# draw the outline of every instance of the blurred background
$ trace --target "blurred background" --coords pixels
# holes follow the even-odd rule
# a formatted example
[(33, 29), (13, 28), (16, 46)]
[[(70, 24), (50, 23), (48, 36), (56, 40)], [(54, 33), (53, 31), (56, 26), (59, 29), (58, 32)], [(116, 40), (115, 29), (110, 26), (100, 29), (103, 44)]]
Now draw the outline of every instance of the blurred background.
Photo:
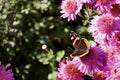
[(92, 11), (90, 11), (85, 8), (81, 10), (81, 16), (83, 17), (77, 16), (76, 20), (67, 22), (67, 19), (63, 19), (59, 16), (61, 16), (60, 11), (60, 7), (62, 0), (0, 0), (0, 62), (3, 66), (4, 65), (10, 64), (10, 67), (13, 71), (15, 79), (16, 80), (56, 80), (57, 68), (59, 67), (58, 63), (64, 58), (70, 55), (74, 49), (72, 46), (72, 42), (71, 42), (69, 34), (71, 30), (72, 30), (78, 33), (83, 37), (89, 40), (91, 39), (91, 37), (87, 32), (87, 28), (89, 25), (89, 19), (96, 13), (92, 14), (91, 15)]

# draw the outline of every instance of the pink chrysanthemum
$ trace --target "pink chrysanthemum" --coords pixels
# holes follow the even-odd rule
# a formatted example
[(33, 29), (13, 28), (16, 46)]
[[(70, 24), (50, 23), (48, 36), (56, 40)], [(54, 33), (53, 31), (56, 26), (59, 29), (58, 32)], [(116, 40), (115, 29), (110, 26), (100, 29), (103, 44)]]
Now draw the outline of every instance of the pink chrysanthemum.
[(108, 55), (107, 56), (109, 61), (114, 59), (113, 56), (119, 54), (120, 56), (120, 49), (116, 48), (117, 47), (107, 46), (109, 47), (105, 47), (103, 48), (106, 53), (107, 51)]
[(94, 74), (94, 80), (119, 80), (120, 78), (120, 55), (116, 54), (112, 55), (109, 54), (107, 61), (107, 65), (104, 67), (102, 71), (99, 71)]
[(120, 21), (120, 18), (118, 17), (113, 17), (112, 15), (108, 14), (104, 14), (100, 16), (95, 16), (94, 18), (91, 22), (91, 27), (89, 27), (88, 31), (93, 33), (93, 37), (97, 40), (98, 43), (108, 45), (108, 42), (110, 38), (112, 33), (114, 33), (115, 30), (120, 30), (120, 23), (119, 25)]
[(109, 10), (110, 10), (110, 9), (113, 3), (114, 5), (116, 0), (94, 0), (94, 8), (101, 11), (101, 12), (105, 12)]
[(78, 68), (74, 62), (69, 60), (67, 60), (65, 61), (60, 62), (58, 70), (59, 71), (57, 76), (58, 80), (83, 80), (82, 76), (84, 75), (79, 71), (81, 70), (78, 70)]
[(119, 4), (120, 2), (120, 0), (116, 0), (116, 4)]
[(110, 39), (109, 37), (109, 41), (107, 41), (109, 45), (110, 46), (103, 45), (105, 44), (101, 45), (104, 50), (105, 51), (109, 53), (110, 55), (119, 54), (120, 54), (120, 31), (114, 31), (114, 33), (112, 33)]
[(110, 69), (106, 70), (105, 74), (106, 76), (106, 80), (120, 80), (120, 55), (113, 55), (113, 57), (114, 59), (109, 61), (108, 64), (108, 68)]
[(79, 67), (78, 68), (82, 73), (86, 74), (91, 75), (95, 72), (97, 72), (103, 69), (103, 68), (106, 64), (106, 58), (107, 60), (106, 56), (106, 52), (105, 54), (99, 47), (93, 46), (95, 47), (91, 47), (88, 54), (80, 58), (79, 57), (75, 57), (73, 60), (75, 63), (76, 61), (76, 63)]
[(13, 74), (11, 69), (10, 69), (6, 71), (5, 67), (1, 66), (0, 69), (0, 80), (14, 80)]
[(83, 5), (84, 4), (79, 1), (81, 0), (63, 0), (61, 5), (61, 9), (62, 9), (60, 13), (62, 13), (62, 16), (60, 17), (64, 18), (68, 18), (68, 21), (76, 19), (76, 15), (80, 15), (80, 11)]
[(118, 47), (120, 50), (120, 31), (116, 31), (111, 35), (110, 44), (111, 46)]
[(120, 31), (114, 31), (114, 33), (112, 33), (110, 38), (109, 39), (108, 43), (109, 45), (108, 46), (103, 44), (104, 45), (101, 45), (104, 50), (105, 51), (109, 53), (109, 56), (111, 56), (115, 54), (120, 54)]

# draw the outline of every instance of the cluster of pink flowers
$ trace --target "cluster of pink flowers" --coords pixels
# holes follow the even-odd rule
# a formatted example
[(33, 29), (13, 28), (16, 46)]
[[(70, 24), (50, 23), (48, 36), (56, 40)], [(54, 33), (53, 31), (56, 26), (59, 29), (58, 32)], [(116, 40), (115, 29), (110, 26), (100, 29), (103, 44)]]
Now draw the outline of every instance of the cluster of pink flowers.
[(83, 5), (90, 5), (87, 7), (92, 9), (90, 10), (94, 10), (102, 12), (100, 13), (102, 14), (93, 16), (93, 18), (90, 22), (90, 27), (88, 28), (88, 32), (91, 33), (92, 37), (94, 38), (97, 45), (92, 45), (92, 43), (88, 54), (82, 57), (77, 56), (72, 59), (73, 60), (65, 59), (59, 63), (58, 73), (57, 76), (58, 80), (84, 80), (84, 75), (88, 75), (92, 77), (93, 80), (120, 80), (120, 0), (62, 0), (61, 8), (62, 18), (68, 18), (68, 21), (73, 20), (75, 20), (77, 15), (80, 15), (80, 11), (83, 7)]
[(6, 69), (4, 66), (0, 66), (0, 80), (14, 80), (13, 74), (11, 69), (7, 70)]

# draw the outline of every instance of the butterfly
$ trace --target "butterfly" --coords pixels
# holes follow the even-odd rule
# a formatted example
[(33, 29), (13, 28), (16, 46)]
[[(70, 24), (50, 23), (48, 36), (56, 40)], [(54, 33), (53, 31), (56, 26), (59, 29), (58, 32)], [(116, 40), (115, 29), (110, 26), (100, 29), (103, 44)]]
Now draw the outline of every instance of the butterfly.
[(70, 32), (71, 40), (74, 42), (72, 44), (75, 49), (71, 55), (70, 53), (70, 58), (74, 58), (75, 56), (82, 57), (88, 54), (90, 49), (90, 44), (88, 40), (84, 38), (81, 38), (81, 36), (73, 31)]

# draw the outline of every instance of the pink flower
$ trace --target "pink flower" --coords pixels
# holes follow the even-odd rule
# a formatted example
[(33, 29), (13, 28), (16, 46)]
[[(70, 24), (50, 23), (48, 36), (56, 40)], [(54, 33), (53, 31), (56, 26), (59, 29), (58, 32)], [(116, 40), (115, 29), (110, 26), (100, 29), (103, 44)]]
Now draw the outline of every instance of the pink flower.
[(119, 80), (120, 78), (120, 55), (116, 54), (113, 55), (109, 56), (108, 57), (107, 64), (103, 69), (102, 71), (99, 71), (95, 73), (94, 73), (93, 77), (94, 75), (94, 80)]
[(110, 10), (110, 9), (112, 5), (113, 4), (117, 1), (115, 0), (94, 0), (94, 8), (101, 11), (101, 12), (105, 12), (109, 10)]
[(120, 2), (120, 0), (116, 0), (116, 4), (119, 4)]
[(106, 56), (107, 58), (106, 53), (104, 53), (99, 47), (93, 46), (95, 47), (91, 47), (88, 54), (80, 58), (78, 57), (76, 57), (73, 59), (74, 63), (75, 61), (78, 66), (79, 66), (78, 69), (83, 73), (89, 75), (89, 74), (92, 75), (92, 74), (101, 70), (102, 70), (102, 69), (106, 64), (106, 58), (107, 60)]
[(109, 53), (109, 56), (111, 56), (115, 54), (120, 54), (120, 39), (119, 41), (120, 37), (120, 31), (117, 31), (117, 30), (113, 32), (110, 37), (108, 43), (110, 45), (103, 45), (105, 44), (101, 45), (104, 50), (105, 51)]
[(110, 46), (105, 47), (107, 46), (103, 46), (103, 48), (102, 49), (109, 54), (107, 55), (109, 56), (107, 56), (109, 60), (112, 60), (113, 59), (113, 55), (119, 54), (120, 56), (120, 49), (116, 47)]
[(97, 16), (96, 15), (92, 21), (91, 20), (91, 25), (88, 30), (88, 31), (93, 33), (93, 37), (95, 38), (98, 43), (108, 45), (108, 43), (112, 33), (114, 33), (115, 30), (120, 30), (120, 23), (119, 25), (120, 21), (120, 18), (118, 17), (113, 17), (112, 15), (108, 14), (102, 14), (104, 15)]
[(120, 31), (116, 31), (111, 35), (110, 44), (111, 46), (118, 47), (120, 50)]
[(11, 69), (10, 69), (6, 71), (5, 67), (1, 66), (0, 69), (0, 80), (14, 80), (13, 74)]
[(84, 75), (79, 71), (81, 70), (78, 70), (78, 68), (76, 64), (72, 61), (68, 60), (67, 60), (65, 61), (60, 62), (58, 70), (59, 71), (57, 75), (58, 79), (59, 80), (83, 80), (82, 76)]
[(105, 74), (106, 76), (106, 80), (119, 80), (120, 78), (120, 55), (114, 55), (113, 57), (114, 59), (109, 61), (108, 64), (108, 68), (110, 69), (106, 70)]
[(63, 0), (61, 5), (61, 9), (60, 13), (62, 13), (62, 16), (60, 17), (64, 18), (68, 18), (68, 21), (76, 19), (76, 15), (80, 15), (80, 11), (83, 5), (84, 4), (79, 1), (81, 0)]

